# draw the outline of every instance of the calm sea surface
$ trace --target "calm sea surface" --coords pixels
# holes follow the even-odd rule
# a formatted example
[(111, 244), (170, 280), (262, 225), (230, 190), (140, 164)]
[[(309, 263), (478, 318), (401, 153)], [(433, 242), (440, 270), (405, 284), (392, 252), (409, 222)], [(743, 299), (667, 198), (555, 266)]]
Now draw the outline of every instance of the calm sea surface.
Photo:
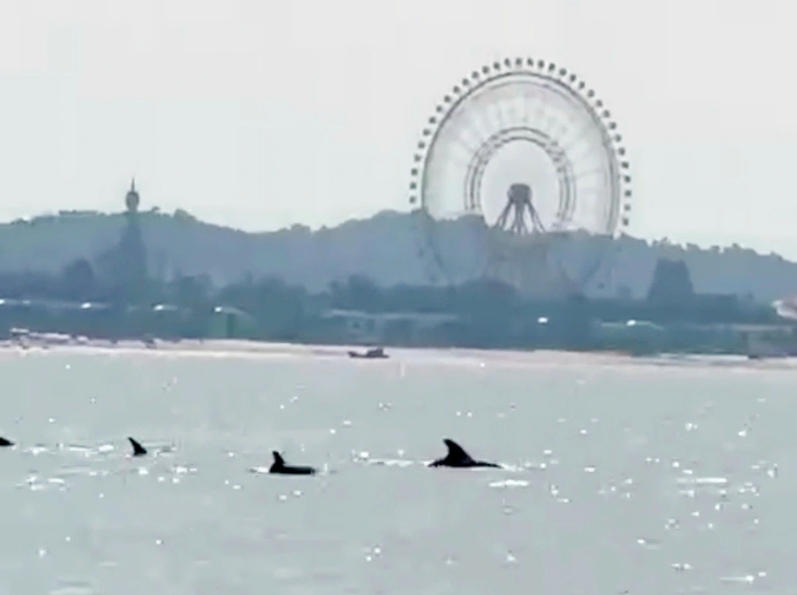
[[(797, 592), (797, 371), (708, 366), (668, 367), (625, 363), (609, 364), (574, 357), (398, 352), (388, 361), (359, 361), (316, 355), (221, 356), (167, 353), (53, 351), (0, 352), (3, 397), (0, 433), (18, 441), (18, 446), (0, 453), (0, 594), (213, 594), (632, 594)], [(443, 453), (443, 437), (456, 439), (475, 456), (510, 465), (508, 471), (426, 469), (423, 463)], [(271, 464), (270, 450), (280, 449), (290, 463), (319, 465), (325, 470), (317, 477), (278, 477), (256, 471)], [(127, 435), (138, 437), (153, 456), (132, 460), (128, 455)]]

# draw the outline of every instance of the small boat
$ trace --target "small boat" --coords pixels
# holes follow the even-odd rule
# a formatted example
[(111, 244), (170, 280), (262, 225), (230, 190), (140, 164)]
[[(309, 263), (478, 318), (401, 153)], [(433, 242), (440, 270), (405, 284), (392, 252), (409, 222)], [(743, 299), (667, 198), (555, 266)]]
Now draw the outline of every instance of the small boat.
[(389, 357), (381, 346), (376, 348), (369, 349), (363, 353), (352, 351), (348, 351), (349, 358), (376, 359), (385, 359)]

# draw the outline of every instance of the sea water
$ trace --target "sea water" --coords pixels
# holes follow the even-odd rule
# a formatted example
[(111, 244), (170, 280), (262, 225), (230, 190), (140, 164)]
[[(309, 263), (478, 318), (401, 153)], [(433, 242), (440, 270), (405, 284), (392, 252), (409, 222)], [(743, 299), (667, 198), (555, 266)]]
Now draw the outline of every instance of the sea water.
[[(0, 352), (1, 403), (0, 432), (18, 444), (0, 452), (0, 594), (136, 594), (553, 594), (794, 593), (797, 577), (797, 371), (741, 365), (657, 365), (593, 357), (406, 351), (382, 361), (350, 360), (334, 351), (259, 355), (66, 349)], [(456, 439), (475, 457), (503, 463), (508, 469), (457, 470), (425, 468), (424, 463), (444, 453), (443, 437)], [(317, 465), (322, 472), (314, 477), (268, 476), (273, 448), (281, 451), (289, 463)], [(150, 449), (149, 457), (131, 459), (125, 437), (134, 436)]]

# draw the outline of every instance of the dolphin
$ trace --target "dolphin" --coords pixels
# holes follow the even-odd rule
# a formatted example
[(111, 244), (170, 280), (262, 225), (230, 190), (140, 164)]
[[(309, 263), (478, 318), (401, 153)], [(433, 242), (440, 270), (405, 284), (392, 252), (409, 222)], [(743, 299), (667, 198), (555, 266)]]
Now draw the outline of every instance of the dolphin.
[(0, 437), (0, 447), (9, 447), (14, 446), (14, 442), (4, 437)]
[(461, 446), (452, 440), (446, 438), (443, 441), (447, 448), (447, 452), (446, 456), (429, 463), (428, 467), (441, 467), (464, 468), (480, 467), (501, 468), (500, 465), (490, 462), (474, 460)]
[(298, 466), (288, 465), (278, 451), (272, 451), (274, 461), (269, 470), (270, 475), (271, 474), (302, 475), (313, 475), (317, 472), (315, 468), (308, 466)]
[(131, 437), (128, 437), (128, 441), (129, 441), (131, 445), (133, 450), (132, 455), (134, 457), (139, 457), (147, 455), (148, 453), (147, 449), (142, 446), (138, 441)]

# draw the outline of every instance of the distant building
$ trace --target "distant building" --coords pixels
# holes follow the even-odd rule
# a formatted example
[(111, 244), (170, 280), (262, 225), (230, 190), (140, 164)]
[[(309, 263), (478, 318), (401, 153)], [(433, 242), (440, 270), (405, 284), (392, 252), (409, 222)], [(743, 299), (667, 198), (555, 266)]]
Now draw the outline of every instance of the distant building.
[(659, 258), (654, 269), (653, 278), (647, 296), (648, 301), (663, 303), (683, 302), (693, 300), (695, 293), (690, 274), (686, 264), (683, 260), (670, 260)]
[(797, 295), (774, 301), (773, 306), (778, 316), (785, 319), (797, 321)]
[(140, 197), (136, 189), (135, 184), (135, 177), (131, 181), (131, 186), (125, 198), (125, 202), (126, 208), (128, 213), (136, 213), (140, 205)]
[(126, 224), (122, 231), (121, 237), (116, 250), (115, 262), (113, 264), (115, 280), (124, 291), (130, 302), (137, 302), (141, 297), (147, 275), (147, 254), (140, 227), (138, 210), (140, 203), (140, 197), (135, 186), (135, 181), (133, 178), (130, 188), (125, 197), (125, 212)]
[(208, 322), (208, 338), (234, 339), (247, 338), (256, 326), (256, 320), (249, 314), (237, 308), (229, 306), (215, 306)]
[(353, 344), (380, 344), (388, 342), (392, 343), (411, 344), (426, 341), (435, 336), (439, 336), (441, 328), (445, 325), (460, 322), (460, 317), (454, 314), (438, 313), (391, 312), (379, 313), (370, 313), (352, 310), (336, 310), (327, 311), (323, 316), (347, 341)]

